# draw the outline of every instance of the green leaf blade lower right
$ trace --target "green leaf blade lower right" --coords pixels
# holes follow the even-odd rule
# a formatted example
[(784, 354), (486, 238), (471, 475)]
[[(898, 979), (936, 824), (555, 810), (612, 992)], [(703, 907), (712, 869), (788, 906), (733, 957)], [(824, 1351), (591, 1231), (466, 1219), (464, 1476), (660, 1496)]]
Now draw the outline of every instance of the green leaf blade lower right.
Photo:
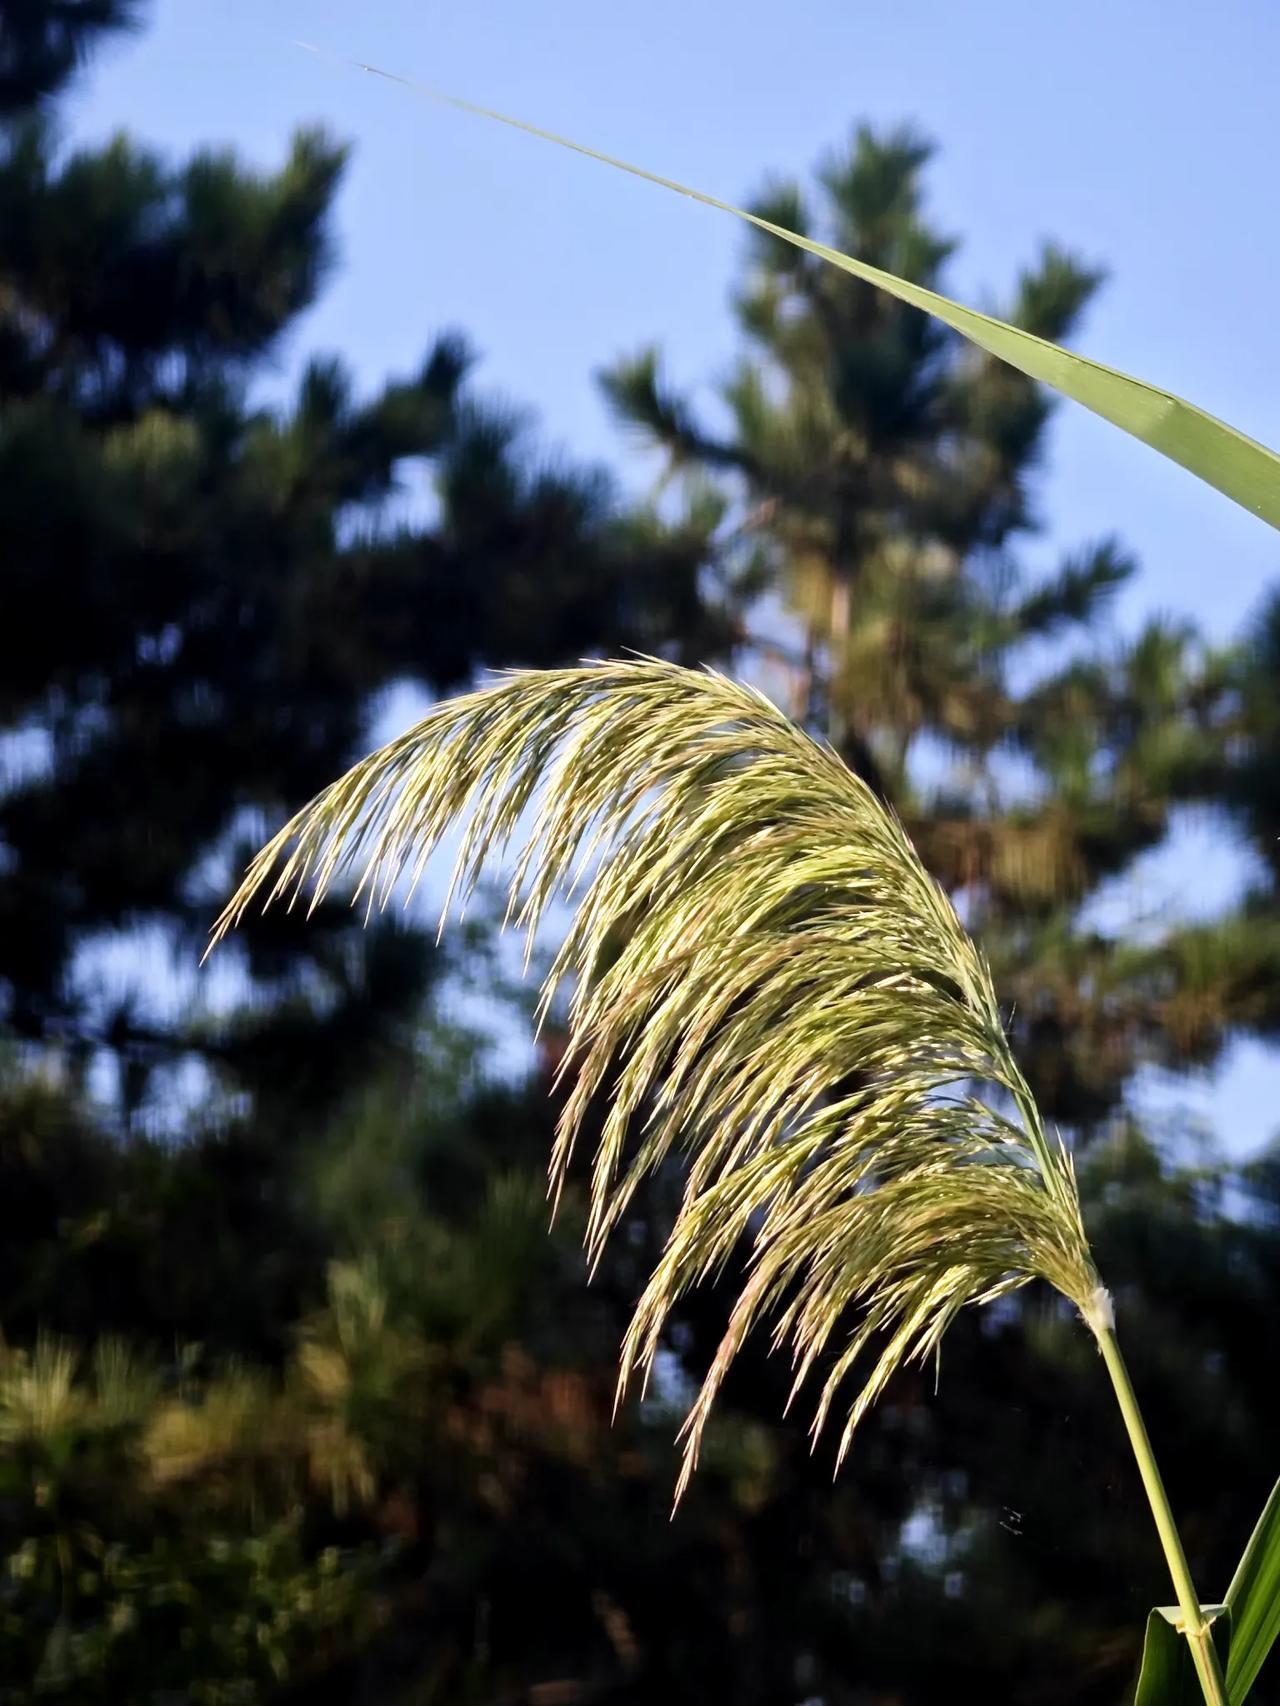
[(1280, 1632), (1280, 1480), (1270, 1496), (1229, 1587), (1226, 1600), (1232, 1619), (1234, 1634), (1226, 1678), (1230, 1706), (1242, 1706), (1265, 1659)]

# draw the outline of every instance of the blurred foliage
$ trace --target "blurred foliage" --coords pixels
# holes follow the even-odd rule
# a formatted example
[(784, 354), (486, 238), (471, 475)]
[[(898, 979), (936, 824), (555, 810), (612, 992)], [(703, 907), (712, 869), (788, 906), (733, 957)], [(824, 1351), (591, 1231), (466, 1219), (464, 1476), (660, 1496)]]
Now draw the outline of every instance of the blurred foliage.
[[(1132, 1680), (1146, 1607), (1167, 1596), (1126, 1445), (1085, 1335), (1039, 1293), (956, 1325), (940, 1371), (901, 1375), (841, 1474), (782, 1408), (790, 1372), (749, 1342), (675, 1523), (676, 1422), (719, 1340), (734, 1272), (681, 1304), (647, 1400), (612, 1414), (621, 1327), (670, 1223), (678, 1176), (652, 1179), (588, 1289), (572, 1191), (550, 1236), (544, 1189), (560, 1042), (551, 1022), (531, 1066), (496, 1069), (459, 988), (506, 996), (483, 907), (471, 948), (445, 959), (411, 920), (367, 933), (337, 904), (311, 926), (274, 914), (201, 980), (190, 968), (247, 846), (352, 758), (398, 689), (449, 691), (487, 665), (560, 662), (627, 647), (754, 673), (891, 799), (989, 952), (1024, 1070), (1078, 1152), (1087, 1217), (1199, 1581), (1221, 1592), (1275, 1473), (1269, 1378), (1277, 1352), (1280, 1167), (1272, 1151), (1244, 1165), (1135, 1110), (1135, 1074), (1211, 1066), (1236, 1036), (1273, 1037), (1280, 1017), (1278, 626), (1274, 599), (1231, 649), (1166, 618), (1122, 638), (1108, 629), (1107, 600), (1137, 570), (1118, 541), (1086, 543), (1039, 577), (1016, 559), (1031, 529), (1051, 407), (1037, 389), (848, 278), (763, 240), (750, 251), (738, 300), (744, 351), (716, 434), (647, 354), (610, 371), (609, 395), (671, 458), (661, 492), (629, 511), (601, 473), (542, 461), (522, 421), (477, 397), (461, 340), (439, 337), (410, 376), (363, 397), (337, 361), (313, 360), (286, 402), (264, 406), (258, 384), (333, 263), (328, 221), (345, 151), (311, 132), (270, 172), (212, 150), (176, 167), (129, 139), (78, 152), (59, 140), (56, 102), (104, 32), (141, 21), (142, 8), (99, 0), (26, 0), (0, 8), (0, 528), (7, 574), (0, 683), (0, 1701), (411, 1703), (733, 1702), (733, 1706), (923, 1706), (944, 1697), (1112, 1706)], [(808, 187), (774, 186), (767, 206), (865, 258), (931, 284), (956, 246), (923, 212), (928, 148), (916, 135), (858, 133)], [(1256, 854), (1250, 892), (1223, 910), (1101, 922), (1099, 909), (1188, 809), (1211, 814)], [(1099, 271), (1050, 246), (1025, 271), (1005, 307), (1033, 331), (1068, 336), (1098, 283)]]

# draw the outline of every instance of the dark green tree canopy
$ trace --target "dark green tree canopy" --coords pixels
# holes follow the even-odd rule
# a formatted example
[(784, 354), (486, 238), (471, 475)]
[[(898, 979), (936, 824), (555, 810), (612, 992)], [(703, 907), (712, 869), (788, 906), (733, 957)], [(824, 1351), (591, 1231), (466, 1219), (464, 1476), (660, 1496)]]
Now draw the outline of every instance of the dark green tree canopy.
[(59, 92), (104, 36), (135, 26), (142, 10), (140, 0), (5, 0), (0, 12), (0, 119), (28, 112), (42, 101)]
[[(518, 418), (469, 395), (469, 354), (457, 335), (439, 337), (410, 376), (362, 396), (339, 360), (311, 360), (286, 404), (260, 403), (258, 382), (298, 314), (313, 301), (332, 260), (328, 221), (346, 150), (319, 131), (300, 132), (280, 169), (260, 172), (217, 150), (175, 166), (123, 136), (100, 150), (65, 151), (35, 95), (56, 85), (112, 9), (21, 7), (5, 50), (16, 95), (0, 137), (0, 526), (6, 544), (7, 616), (0, 639), (0, 721), (11, 762), (0, 786), (0, 1003), (12, 1032), (36, 1045), (55, 1043), (74, 1061), (107, 1058), (140, 1094), (155, 1067), (198, 1053), (226, 1068), (243, 1041), (194, 1007), (162, 1020), (147, 993), (84, 969), (144, 930), (161, 957), (160, 978), (184, 982), (221, 889), (251, 839), (352, 757), (387, 689), (403, 681), (434, 691), (463, 684), (481, 663), (552, 662), (592, 648), (717, 648), (720, 622), (703, 594), (703, 529), (623, 517), (604, 475), (540, 460)], [(340, 908), (314, 938), (272, 930), (249, 949), (253, 972), (335, 1024), (416, 989), (412, 954), (361, 941)]]

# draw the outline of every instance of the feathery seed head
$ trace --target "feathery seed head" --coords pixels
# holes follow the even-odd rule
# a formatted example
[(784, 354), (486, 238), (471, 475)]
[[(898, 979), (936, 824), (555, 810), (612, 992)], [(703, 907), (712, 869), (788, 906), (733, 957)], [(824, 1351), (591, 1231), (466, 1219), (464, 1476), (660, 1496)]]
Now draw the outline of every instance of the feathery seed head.
[(1043, 1277), (1091, 1319), (1101, 1290), (1083, 1231), (1071, 1161), (1048, 1137), (1005, 1038), (987, 966), (897, 821), (831, 750), (811, 740), (760, 694), (718, 675), (645, 660), (508, 674), (489, 687), (437, 705), (414, 729), (364, 760), (305, 807), (260, 853), (214, 929), (217, 941), (257, 896), (318, 899), (341, 874), (354, 870), (367, 907), (385, 906), (404, 875), (415, 887), (432, 850), (455, 821), (464, 826), (445, 909), (472, 890), (484, 861), (519, 840), (507, 913), (532, 939), (551, 899), (563, 886), (580, 892), (575, 915), (543, 988), (543, 1012), (563, 980), (572, 980), (567, 1063), (573, 1077), (550, 1166), (558, 1190), (589, 1104), (607, 1086), (609, 1105), (592, 1168), (588, 1248), (594, 1262), (641, 1180), (682, 1152), (687, 1170), (679, 1212), (624, 1340), (620, 1384), (651, 1371), (667, 1319), (682, 1292), (747, 1250), (744, 1282), (713, 1364), (685, 1425), (685, 1485), (716, 1393), (745, 1336), (764, 1318), (793, 1353), (797, 1386), (818, 1370), (817, 1432), (863, 1356), (870, 1357), (839, 1441), (843, 1457), (857, 1423), (900, 1363), (928, 1357), (959, 1310)]

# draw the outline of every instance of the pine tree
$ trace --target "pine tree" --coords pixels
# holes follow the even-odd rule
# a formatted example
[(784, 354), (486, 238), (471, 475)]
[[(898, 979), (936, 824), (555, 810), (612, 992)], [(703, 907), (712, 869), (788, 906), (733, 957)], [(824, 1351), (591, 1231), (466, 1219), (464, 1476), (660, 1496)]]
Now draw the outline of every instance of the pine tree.
[[(419, 1000), (430, 956), (395, 930), (362, 937), (340, 910), (316, 934), (273, 930), (255, 945), (244, 971), (261, 992), (256, 1008), (212, 1011), (190, 979), (215, 898), (252, 838), (353, 754), (386, 690), (405, 680), (432, 691), (462, 683), (482, 664), (552, 661), (583, 649), (706, 637), (696, 533), (622, 520), (600, 473), (540, 467), (514, 416), (472, 402), (464, 385), (470, 357), (457, 336), (439, 337), (412, 376), (362, 398), (337, 360), (311, 360), (287, 405), (258, 404), (255, 382), (332, 264), (328, 216), (346, 151), (318, 130), (299, 134), (283, 167), (263, 175), (212, 149), (176, 168), (123, 135), (100, 150), (67, 151), (36, 99), (52, 97), (99, 30), (133, 15), (131, 7), (43, 3), (6, 11), (4, 60), (9, 98), (0, 148), (0, 522), (6, 543), (7, 617), (0, 642), (0, 721), (11, 763), (0, 794), (0, 989), (11, 1034), (113, 1097), (124, 1120), (191, 1099), (193, 1065), (203, 1064), (206, 1092), (259, 1093), (287, 1079), (292, 1103), (330, 1104), (367, 1057), (385, 1055), (386, 1020)], [(438, 515), (397, 520), (412, 469), (428, 463)], [(342, 1061), (324, 1038), (343, 1035)]]
[[(56, 130), (56, 98), (104, 32), (140, 18), (137, 6), (38, 0), (0, 18), (0, 526), (9, 581), (0, 641), (0, 1219), (0, 1472), (5, 1628), (0, 1629), (0, 1692), (26, 1697), (264, 1699), (320, 1673), (330, 1690), (458, 1677), (486, 1602), (509, 1600), (510, 1548), (527, 1533), (532, 1572), (572, 1584), (597, 1647), (593, 1566), (556, 1564), (554, 1511), (596, 1506), (578, 1423), (608, 1441), (608, 1376), (580, 1373), (579, 1263), (561, 1261), (549, 1285), (541, 1173), (544, 1103), (481, 1089), (475, 1047), (432, 1008), (439, 958), (413, 923), (365, 931), (345, 907), (326, 911), (312, 930), (270, 924), (212, 987), (192, 972), (227, 880), (262, 831), (356, 752), (392, 688), (440, 692), (488, 665), (553, 662), (625, 645), (692, 658), (722, 646), (724, 619), (702, 584), (709, 515), (624, 514), (604, 473), (540, 459), (519, 415), (476, 400), (462, 339), (439, 337), (412, 376), (362, 397), (337, 360), (311, 360), (285, 404), (263, 404), (260, 383), (333, 262), (327, 226), (346, 151), (318, 130), (297, 137), (283, 168), (262, 174), (212, 149), (175, 166), (124, 136), (97, 150), (67, 150)], [(400, 1152), (370, 1180), (371, 1103), (394, 1114)], [(532, 1459), (539, 1491), (514, 1518), (492, 1505), (521, 1487)], [(341, 1173), (340, 1214), (311, 1181), (331, 1158)], [(442, 1607), (427, 1658), (420, 1637), (423, 1592)], [(555, 1648), (577, 1666), (582, 1621)], [(525, 1630), (499, 1663), (527, 1669)], [(538, 1164), (511, 1135), (538, 1128)]]
[[(935, 874), (959, 896), (1001, 973), (1032, 1084), (1047, 1113), (1075, 1129), (1095, 1124), (1113, 1110), (1142, 1050), (1173, 1061), (1177, 1045), (1154, 1011), (1142, 964), (1104, 967), (1111, 946), (1076, 922), (1089, 897), (1164, 838), (1175, 805), (1223, 794), (1230, 661), (1205, 649), (1189, 626), (1154, 620), (1129, 644), (1099, 643), (1108, 598), (1136, 572), (1133, 559), (1114, 538), (1077, 549), (1051, 574), (1034, 579), (1018, 566), (1016, 546), (1036, 529), (1035, 486), (1053, 405), (1036, 386), (913, 310), (778, 239), (757, 235), (736, 304), (746, 350), (721, 394), (729, 430), (713, 432), (666, 381), (652, 349), (609, 370), (604, 386), (623, 420), (642, 429), (697, 486), (719, 481), (732, 505), (725, 553), (750, 554), (785, 603), (786, 635), (749, 618), (740, 632), (740, 660), (780, 681), (795, 714), (825, 735), (903, 817)], [(755, 211), (926, 286), (936, 286), (955, 247), (923, 214), (923, 174), (932, 149), (910, 130), (879, 138), (864, 128), (818, 171), (816, 207), (798, 185), (775, 183)], [(1050, 244), (1020, 278), (1002, 313), (1027, 330), (1057, 341), (1070, 335), (1103, 275)], [(1131, 1023), (1118, 1028), (1103, 1013), (1118, 1000), (1132, 1004)]]
[[(605, 373), (606, 392), (622, 420), (665, 453), (668, 477), (723, 494), (722, 556), (771, 594), (741, 619), (736, 656), (893, 805), (990, 958), (1016, 1051), (1041, 1109), (1078, 1146), (1089, 1213), (1101, 1216), (1104, 1266), (1125, 1276), (1141, 1379), (1185, 1426), (1168, 1444), (1171, 1473), (1210, 1573), (1228, 1574), (1243, 1522), (1265, 1495), (1269, 1470), (1254, 1360), (1223, 1316), (1249, 1321), (1274, 1278), (1270, 1240), (1232, 1224), (1231, 1190), (1269, 1215), (1270, 1173), (1186, 1172), (1128, 1109), (1134, 1073), (1152, 1064), (1184, 1072), (1213, 1061), (1237, 1031), (1275, 1035), (1280, 912), (1270, 880), (1222, 916), (1099, 924), (1093, 902), (1128, 878), (1188, 803), (1235, 815), (1274, 870), (1275, 622), (1266, 611), (1245, 651), (1208, 648), (1189, 624), (1154, 619), (1127, 641), (1107, 631), (1107, 601), (1137, 567), (1115, 539), (1084, 546), (1039, 578), (1020, 567), (1017, 548), (1037, 530), (1036, 487), (1052, 411), (1041, 391), (911, 310), (790, 246), (755, 235), (736, 307), (745, 351), (705, 421), (646, 350)], [(750, 1698), (783, 1698), (786, 1667), (808, 1653), (810, 1694), (934, 1700), (940, 1691), (1040, 1702), (1115, 1698), (1136, 1658), (1122, 1612), (1139, 1579), (1158, 1597), (1158, 1572), (1115, 1505), (1086, 1528), (1080, 1499), (1118, 1484), (1138, 1499), (1105, 1414), (1079, 1399), (1085, 1381), (1064, 1322), (1034, 1297), (1002, 1325), (963, 1326), (948, 1347), (941, 1394), (907, 1376), (831, 1489), (779, 1432), (766, 1547), (753, 1547), (759, 1642), (752, 1665), (776, 1667)], [(813, 192), (775, 181), (754, 211), (927, 286), (939, 285), (955, 247), (922, 210), (929, 146), (909, 130), (880, 137), (865, 129), (821, 166)], [(1020, 277), (1001, 314), (1054, 341), (1071, 335), (1102, 274), (1052, 245)], [(1212, 1503), (1194, 1471), (1195, 1453), (1216, 1452), (1211, 1416), (1178, 1400), (1208, 1357), (1215, 1370), (1213, 1415), (1235, 1417), (1233, 1480)], [(735, 1277), (685, 1302), (679, 1357), (696, 1381), (715, 1352)], [(728, 1400), (761, 1421), (784, 1401), (788, 1377), (761, 1354), (725, 1386)], [(822, 1617), (768, 1561), (806, 1544), (815, 1580), (858, 1598)], [(1099, 1587), (1086, 1637), (1046, 1627), (1085, 1576)], [(922, 1551), (902, 1545), (912, 1514), (930, 1535)], [(992, 1427), (991, 1392), (1014, 1395)], [(1082, 1682), (1104, 1643), (1111, 1658)]]
[[(418, 1352), (435, 1370), (433, 1424), (447, 1436), (461, 1384), (497, 1384), (502, 1346), (457, 1326), (467, 1275), (495, 1294), (467, 1220), (489, 1199), (482, 1183), (414, 1249), (427, 1262), (447, 1254), (460, 1296), (442, 1322), (427, 1295), (367, 1345), (379, 1304), (360, 1278), (381, 1222), (348, 1239), (314, 1207), (308, 1176), (327, 1145), (359, 1145), (366, 1097), (383, 1097), (410, 1121), (428, 1041), (450, 1034), (431, 1009), (440, 960), (414, 921), (368, 930), (342, 906), (307, 930), (269, 925), (233, 967), (201, 982), (193, 972), (226, 882), (263, 831), (356, 752), (394, 687), (437, 693), (491, 664), (559, 662), (588, 650), (715, 651), (724, 621), (703, 591), (704, 522), (623, 513), (604, 474), (540, 458), (519, 416), (476, 399), (461, 339), (438, 337), (412, 375), (362, 396), (338, 360), (311, 360), (284, 404), (263, 403), (261, 381), (333, 263), (328, 221), (346, 150), (318, 130), (298, 135), (282, 168), (264, 174), (216, 150), (175, 166), (124, 135), (100, 149), (69, 149), (56, 129), (56, 100), (103, 34), (140, 18), (134, 6), (42, 0), (0, 16), (0, 525), (7, 573), (0, 651), (0, 1216), (4, 1225), (0, 1406), (3, 1578), (17, 1587), (0, 1634), (1, 1687), (125, 1701), (180, 1687), (184, 1698), (266, 1698), (279, 1674), (349, 1661), (382, 1613), (382, 1565), (402, 1526), (395, 1500), (423, 1510), (447, 1490), (422, 1429)], [(130, 1342), (144, 1375), (121, 1410), (96, 1381), (115, 1334)], [(462, 1456), (461, 1539), (483, 1517), (484, 1451)], [(458, 1137), (475, 1129), (475, 1047), (456, 1045)], [(184, 1469), (155, 1476), (151, 1449), (172, 1426)], [(426, 1179), (411, 1166), (393, 1182), (412, 1210)], [(243, 1647), (259, 1619), (273, 1624), (272, 1645)], [(541, 1273), (542, 1240), (516, 1292)]]

